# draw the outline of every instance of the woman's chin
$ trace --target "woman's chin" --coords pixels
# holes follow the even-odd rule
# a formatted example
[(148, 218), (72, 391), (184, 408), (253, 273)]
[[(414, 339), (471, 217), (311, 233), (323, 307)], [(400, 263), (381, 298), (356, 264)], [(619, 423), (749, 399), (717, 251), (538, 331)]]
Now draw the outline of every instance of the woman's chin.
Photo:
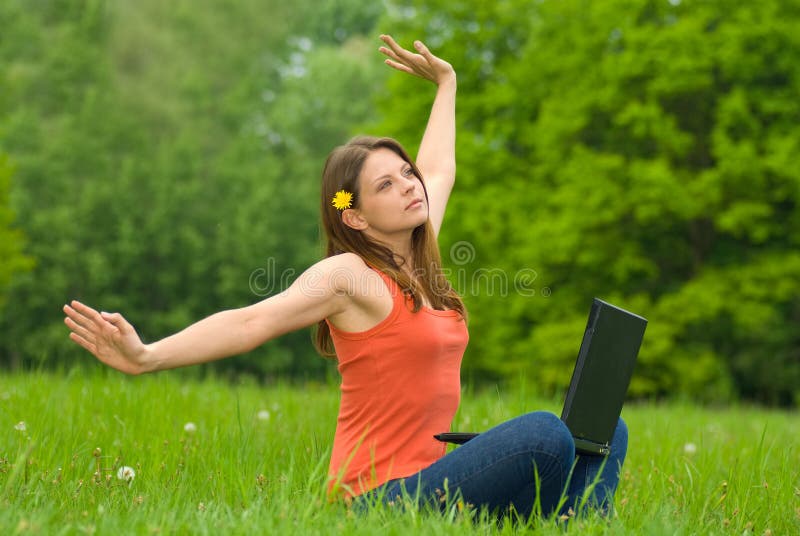
[(416, 218), (416, 223), (414, 224), (414, 228), (416, 228), (420, 226), (425, 224), (428, 220), (428, 218), (427, 213), (423, 214), (420, 214), (420, 218)]

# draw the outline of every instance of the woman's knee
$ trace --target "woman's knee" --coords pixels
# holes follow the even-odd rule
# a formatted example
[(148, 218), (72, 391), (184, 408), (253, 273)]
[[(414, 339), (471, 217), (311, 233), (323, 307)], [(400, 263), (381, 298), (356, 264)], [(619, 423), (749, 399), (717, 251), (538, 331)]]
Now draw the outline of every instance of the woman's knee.
[(621, 418), (623, 417), (619, 417), (616, 429), (615, 430), (615, 436), (618, 434), (627, 438), (628, 434), (628, 428), (626, 422)]
[(628, 440), (628, 427), (624, 420), (620, 416), (611, 443), (611, 449), (613, 454), (620, 464), (625, 458), (627, 452)]
[(519, 418), (524, 422), (523, 428), (533, 448), (546, 452), (561, 459), (567, 460), (570, 465), (575, 451), (575, 447), (572, 435), (562, 420), (552, 413), (543, 411), (527, 413)]

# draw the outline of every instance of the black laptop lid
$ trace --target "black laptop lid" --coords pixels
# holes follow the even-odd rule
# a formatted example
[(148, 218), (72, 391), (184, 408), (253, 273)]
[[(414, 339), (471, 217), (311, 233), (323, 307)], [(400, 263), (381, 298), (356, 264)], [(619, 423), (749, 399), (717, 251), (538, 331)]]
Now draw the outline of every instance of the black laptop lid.
[[(621, 411), (648, 320), (596, 298), (593, 302), (584, 336), (568, 390), (561, 418), (566, 423), (577, 443), (608, 445), (613, 436)], [(596, 453), (608, 452), (600, 449)]]

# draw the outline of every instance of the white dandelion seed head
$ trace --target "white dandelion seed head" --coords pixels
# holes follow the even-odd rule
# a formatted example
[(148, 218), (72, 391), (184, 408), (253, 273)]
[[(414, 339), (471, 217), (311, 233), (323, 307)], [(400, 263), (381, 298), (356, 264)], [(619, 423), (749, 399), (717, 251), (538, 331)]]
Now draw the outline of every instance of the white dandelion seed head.
[(192, 422), (188, 422), (183, 426), (184, 431), (188, 433), (192, 433), (196, 432), (197, 428), (197, 426)]
[(118, 479), (128, 482), (132, 481), (135, 477), (135, 473), (134, 469), (128, 466), (123, 466), (118, 469), (117, 476)]
[(27, 430), (27, 427), (25, 422), (23, 421), (19, 421), (14, 427), (15, 430), (23, 432)]
[(684, 452), (687, 454), (691, 454), (689, 455), (696, 453), (697, 449), (696, 445), (693, 443), (689, 442), (684, 445)]
[(271, 415), (269, 411), (265, 409), (259, 411), (257, 415), (258, 419), (264, 421), (269, 420)]

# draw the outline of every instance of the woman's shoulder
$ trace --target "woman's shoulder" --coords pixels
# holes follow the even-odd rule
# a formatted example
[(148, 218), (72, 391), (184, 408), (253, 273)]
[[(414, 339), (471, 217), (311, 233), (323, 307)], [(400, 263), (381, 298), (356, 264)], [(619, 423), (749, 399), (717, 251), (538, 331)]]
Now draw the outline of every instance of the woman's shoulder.
[(327, 257), (315, 264), (313, 268), (319, 271), (319, 275), (332, 283), (334, 288), (339, 292), (351, 295), (358, 293), (360, 286), (366, 281), (368, 281), (377, 275), (363, 259), (363, 258), (356, 254), (351, 252), (346, 252)]
[(342, 253), (325, 258), (314, 266), (320, 268), (319, 278), (326, 281), (337, 297), (345, 300), (348, 305), (338, 314), (332, 315), (327, 318), (339, 329), (350, 332), (360, 332), (375, 324), (390, 314), (394, 307), (396, 289), (387, 276), (372, 267), (361, 257), (354, 253)]
[(316, 266), (329, 272), (335, 274), (340, 274), (360, 273), (370, 268), (366, 262), (357, 254), (349, 252), (345, 252), (327, 257), (318, 262)]

